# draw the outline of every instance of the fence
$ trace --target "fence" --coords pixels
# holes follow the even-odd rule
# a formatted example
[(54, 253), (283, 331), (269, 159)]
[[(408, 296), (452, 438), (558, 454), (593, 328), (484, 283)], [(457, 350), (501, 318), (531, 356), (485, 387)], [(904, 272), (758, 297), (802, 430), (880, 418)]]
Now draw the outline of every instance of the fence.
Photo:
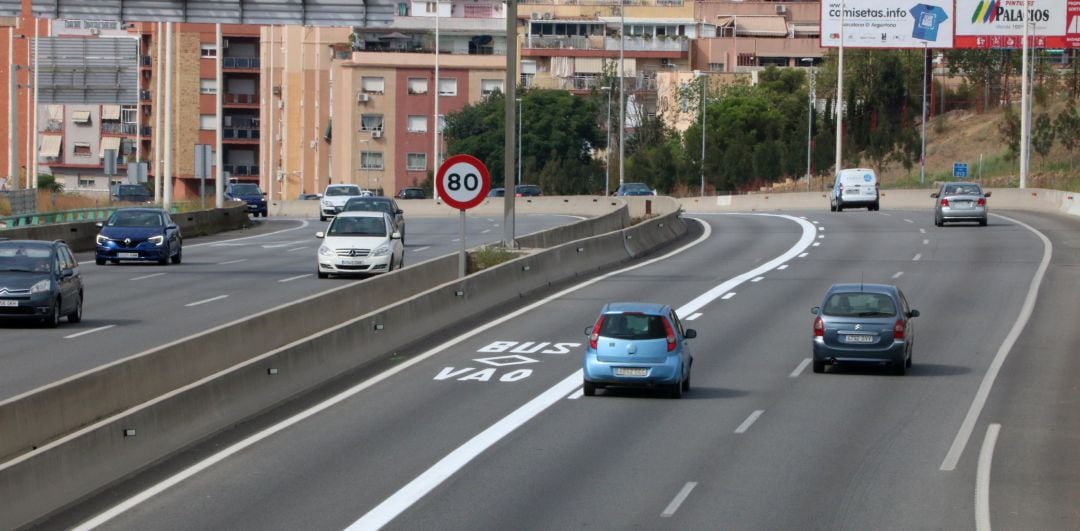
[(31, 213), (36, 211), (37, 189), (25, 189), (27, 190), (0, 191), (0, 197), (4, 198), (9, 204), (11, 208), (11, 213), (13, 216)]

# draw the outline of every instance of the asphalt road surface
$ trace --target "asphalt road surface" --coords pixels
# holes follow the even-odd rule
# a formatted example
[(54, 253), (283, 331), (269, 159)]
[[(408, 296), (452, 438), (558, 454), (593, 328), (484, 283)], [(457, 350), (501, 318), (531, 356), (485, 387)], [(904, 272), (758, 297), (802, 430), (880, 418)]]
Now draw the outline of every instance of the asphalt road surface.
[[(314, 236), (328, 224), (314, 219), (280, 219), (258, 220), (252, 229), (223, 233), (209, 237), (185, 239), (183, 264), (165, 266), (137, 263), (95, 266), (92, 253), (78, 253), (85, 294), (83, 322), (73, 325), (63, 321), (58, 329), (48, 329), (29, 322), (0, 322), (0, 401), (58, 380), (228, 322), (360, 279), (352, 278), (317, 279), (316, 272), (316, 253), (321, 241)], [(405, 262), (406, 266), (460, 250), (459, 225), (457, 219), (411, 217), (407, 219)], [(467, 221), (466, 244), (471, 246), (502, 240), (501, 218), (471, 215)], [(569, 216), (529, 216), (517, 216), (516, 234), (523, 235), (577, 220)]]
[[(110, 529), (430, 529), (975, 529), (979, 523), (1010, 529), (1079, 529), (1080, 393), (1079, 328), (1080, 220), (1024, 212), (991, 217), (989, 226), (933, 226), (929, 211), (826, 213), (697, 215), (691, 239), (665, 256), (525, 303), (453, 334), (431, 339), (386, 363), (236, 428), (46, 522), (47, 527), (68, 527), (84, 522)], [(652, 391), (609, 390), (582, 397), (580, 367), (585, 332), (604, 303), (621, 300), (669, 302), (700, 336), (689, 342), (695, 357), (691, 391), (678, 401)], [(905, 377), (872, 368), (835, 370), (815, 375), (809, 369), (812, 315), (808, 312), (831, 283), (861, 281), (899, 284), (921, 316), (915, 320), (914, 365)]]

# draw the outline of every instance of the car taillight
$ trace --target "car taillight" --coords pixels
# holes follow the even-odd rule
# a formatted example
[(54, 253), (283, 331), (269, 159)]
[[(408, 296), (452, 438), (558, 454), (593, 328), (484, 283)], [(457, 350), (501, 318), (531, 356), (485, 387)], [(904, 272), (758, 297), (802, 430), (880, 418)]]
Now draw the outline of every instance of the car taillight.
[(824, 325), (823, 321), (821, 317), (817, 317), (814, 322), (813, 329), (814, 337), (824, 337)]
[(666, 318), (661, 318), (664, 324), (666, 335), (667, 347), (667, 351), (670, 352), (674, 351), (676, 347), (676, 340), (675, 333), (672, 326)]
[(979, 198), (977, 201), (977, 205), (980, 206), (984, 206), (986, 205), (986, 201), (985, 198)]
[(944, 198), (942, 198), (941, 201), (941, 206), (946, 207), (950, 206), (949, 205), (949, 203), (948, 199)]
[(604, 316), (602, 314), (595, 324), (592, 332), (589, 338), (590, 343), (590, 347), (595, 350), (597, 347), (599, 335), (599, 331), (604, 320)]
[(906, 330), (905, 322), (901, 319), (897, 319), (893, 329), (894, 339), (905, 339), (905, 328)]

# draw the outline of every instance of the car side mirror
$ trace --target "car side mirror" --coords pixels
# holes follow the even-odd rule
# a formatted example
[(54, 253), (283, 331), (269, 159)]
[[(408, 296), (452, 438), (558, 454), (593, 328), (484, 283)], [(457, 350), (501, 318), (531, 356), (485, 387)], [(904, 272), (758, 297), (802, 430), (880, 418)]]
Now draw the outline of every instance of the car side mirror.
[(987, 191), (984, 193), (984, 197), (991, 197), (992, 192), (991, 191)]
[(395, 212), (395, 214), (400, 215), (404, 213), (402, 209), (397, 209)]
[(100, 222), (100, 221), (95, 223), (95, 226), (99, 228), (103, 228), (104, 226), (104, 222)]
[(908, 312), (908, 317), (911, 318), (919, 317), (921, 313), (917, 310), (913, 309)]
[(685, 339), (693, 339), (697, 337), (697, 333), (695, 329), (686, 329), (684, 335)]
[(819, 315), (820, 313), (820, 307), (814, 306), (816, 307), (812, 307), (810, 311), (812, 315)]
[(66, 278), (73, 277), (74, 275), (74, 270), (69, 268), (68, 268), (61, 270), (61, 278)]
[(321, 239), (325, 237), (325, 233), (321, 231), (315, 233), (316, 238)]
[(401, 238), (401, 233), (396, 231), (391, 234), (391, 239), (396, 239), (400, 240)]
[(931, 193), (930, 196), (932, 198), (938, 198), (939, 196), (939, 194), (935, 192), (933, 193)]
[(169, 224), (166, 228), (169, 230), (174, 230), (178, 229), (178, 226), (175, 224)]
[(593, 328), (594, 327), (589, 326), (584, 329), (584, 335), (589, 336), (591, 336)]
[(264, 198), (265, 196), (266, 198), (267, 194), (266, 192), (262, 192), (261, 194)]

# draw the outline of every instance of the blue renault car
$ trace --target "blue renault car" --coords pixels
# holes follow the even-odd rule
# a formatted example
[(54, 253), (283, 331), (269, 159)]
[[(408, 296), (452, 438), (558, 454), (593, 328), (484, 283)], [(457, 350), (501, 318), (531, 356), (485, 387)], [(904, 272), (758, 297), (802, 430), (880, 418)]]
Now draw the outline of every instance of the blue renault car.
[(224, 192), (225, 199), (230, 200), (243, 201), (245, 204), (245, 211), (251, 213), (255, 216), (259, 216), (266, 217), (268, 213), (268, 207), (265, 193), (261, 191), (257, 184), (251, 183), (229, 183)]
[(674, 310), (669, 305), (623, 302), (604, 305), (594, 326), (584, 329), (590, 340), (583, 361), (584, 382), (583, 391), (586, 396), (594, 396), (598, 388), (615, 387), (645, 387), (666, 389), (672, 398), (679, 398), (689, 389), (693, 358), (686, 340), (697, 337), (694, 329), (684, 329)]
[(826, 292), (820, 305), (812, 308), (811, 313), (815, 315), (813, 327), (813, 372), (822, 373), (828, 365), (861, 364), (890, 366), (895, 375), (904, 375), (911, 366), (914, 340), (913, 318), (920, 316), (919, 310), (911, 309), (903, 292), (894, 285), (853, 283), (832, 285)]
[(170, 261), (178, 265), (182, 260), (182, 238), (180, 229), (165, 210), (160, 208), (122, 208), (116, 210), (106, 221), (97, 223), (101, 229), (96, 238), (95, 263), (102, 266), (108, 261), (115, 264), (121, 261), (153, 261), (166, 266)]

